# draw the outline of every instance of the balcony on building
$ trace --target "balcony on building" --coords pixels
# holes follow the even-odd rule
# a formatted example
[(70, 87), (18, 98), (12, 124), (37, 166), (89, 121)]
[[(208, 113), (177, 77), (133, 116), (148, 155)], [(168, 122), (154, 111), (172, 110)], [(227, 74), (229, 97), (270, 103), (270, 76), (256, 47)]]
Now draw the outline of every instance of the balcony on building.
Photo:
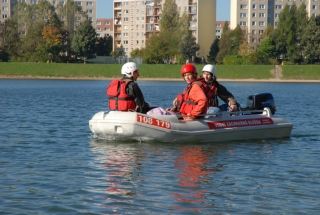
[(120, 3), (116, 3), (114, 6), (114, 10), (121, 10), (122, 6), (122, 4)]
[(114, 39), (116, 41), (121, 41), (121, 34), (117, 34)]
[(197, 5), (198, 4), (197, 0), (192, 0), (191, 3), (191, 5)]
[(191, 10), (190, 9), (189, 14), (197, 14), (197, 10)]
[(122, 23), (120, 18), (116, 18), (114, 21), (114, 25), (121, 25)]

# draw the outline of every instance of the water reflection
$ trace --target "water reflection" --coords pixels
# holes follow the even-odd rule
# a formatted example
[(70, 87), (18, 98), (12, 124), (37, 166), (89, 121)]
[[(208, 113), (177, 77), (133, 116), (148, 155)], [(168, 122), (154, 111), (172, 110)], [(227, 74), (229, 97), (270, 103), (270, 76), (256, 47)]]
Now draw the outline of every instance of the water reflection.
[[(185, 203), (206, 203), (206, 195), (210, 193), (211, 195), (213, 194), (212, 190), (210, 191), (205, 188), (207, 184), (212, 182), (214, 173), (220, 171), (220, 164), (215, 167), (211, 167), (211, 158), (218, 153), (214, 148), (204, 149), (200, 147), (192, 146), (181, 146), (181, 154), (176, 159), (174, 163), (175, 168), (180, 169), (180, 174), (178, 175), (179, 181), (179, 186), (182, 187), (181, 192), (177, 192), (173, 193), (175, 201)], [(186, 208), (180, 207), (173, 207), (177, 210), (190, 210), (198, 212), (203, 208), (203, 204), (199, 204), (201, 205), (197, 207), (191, 207)]]
[(95, 159), (98, 164), (105, 172), (106, 177), (104, 179), (106, 188), (105, 192), (109, 195), (103, 199), (108, 200), (112, 199), (111, 195), (129, 196), (134, 197), (136, 194), (135, 188), (141, 179), (139, 174), (137, 174), (140, 170), (141, 165), (140, 161), (143, 152), (139, 149), (129, 144), (121, 144), (113, 143), (102, 141), (96, 140), (91, 142), (92, 150), (96, 155)]

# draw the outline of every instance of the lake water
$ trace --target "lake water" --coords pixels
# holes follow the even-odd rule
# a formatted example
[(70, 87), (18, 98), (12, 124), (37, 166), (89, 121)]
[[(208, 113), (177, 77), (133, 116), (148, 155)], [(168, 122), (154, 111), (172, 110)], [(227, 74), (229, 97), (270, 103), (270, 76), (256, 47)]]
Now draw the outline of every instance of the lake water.
[[(117, 142), (93, 139), (87, 123), (95, 113), (107, 109), (106, 87), (109, 81), (43, 80), (7, 80), (0, 80), (0, 214), (317, 214), (320, 210), (320, 138), (319, 125), (320, 83), (269, 83), (221, 82), (231, 91), (242, 106), (246, 104), (247, 96), (255, 93), (270, 92), (275, 98), (277, 106), (277, 115), (294, 124), (291, 137), (287, 139), (250, 141), (224, 142), (212, 144), (189, 143), (185, 144), (170, 144), (150, 142)], [(185, 86), (185, 82), (164, 82), (138, 81), (139, 85), (144, 92), (146, 100), (153, 106), (170, 107), (172, 100)]]

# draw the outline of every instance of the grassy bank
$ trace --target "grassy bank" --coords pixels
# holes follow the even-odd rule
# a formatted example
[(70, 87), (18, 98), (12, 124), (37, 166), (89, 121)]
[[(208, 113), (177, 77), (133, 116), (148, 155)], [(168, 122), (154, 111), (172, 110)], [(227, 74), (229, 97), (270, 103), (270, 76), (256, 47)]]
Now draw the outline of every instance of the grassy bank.
[[(45, 77), (73, 77), (108, 78), (121, 77), (120, 73), (122, 65), (116, 64), (62, 64), (54, 63), (50, 64), (42, 63), (18, 63), (14, 62), (10, 63), (2, 63), (0, 65), (0, 76), (15, 76), (38, 77), (40, 76)], [(221, 79), (269, 79), (274, 77), (270, 71), (276, 68), (272, 65), (217, 65), (218, 77)], [(320, 80), (320, 65), (284, 65), (286, 66), (281, 66), (283, 75), (281, 79), (286, 80), (290, 79), (297, 80)], [(140, 78), (181, 78), (180, 71), (182, 65), (155, 65), (144, 64), (140, 65)], [(196, 65), (199, 73), (201, 72), (203, 65)]]

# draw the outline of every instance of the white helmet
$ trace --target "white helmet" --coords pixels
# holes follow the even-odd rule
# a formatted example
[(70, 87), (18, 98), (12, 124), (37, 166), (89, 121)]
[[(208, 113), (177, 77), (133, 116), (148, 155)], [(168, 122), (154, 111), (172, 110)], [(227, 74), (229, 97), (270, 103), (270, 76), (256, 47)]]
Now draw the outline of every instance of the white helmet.
[(214, 76), (216, 76), (217, 71), (216, 70), (215, 66), (211, 65), (212, 64), (208, 64), (204, 66), (202, 70), (202, 72), (208, 72), (212, 74)]
[(121, 74), (123, 74), (130, 78), (133, 76), (133, 72), (139, 70), (139, 68), (137, 64), (133, 62), (127, 62), (129, 63), (125, 63), (122, 67), (121, 72)]

